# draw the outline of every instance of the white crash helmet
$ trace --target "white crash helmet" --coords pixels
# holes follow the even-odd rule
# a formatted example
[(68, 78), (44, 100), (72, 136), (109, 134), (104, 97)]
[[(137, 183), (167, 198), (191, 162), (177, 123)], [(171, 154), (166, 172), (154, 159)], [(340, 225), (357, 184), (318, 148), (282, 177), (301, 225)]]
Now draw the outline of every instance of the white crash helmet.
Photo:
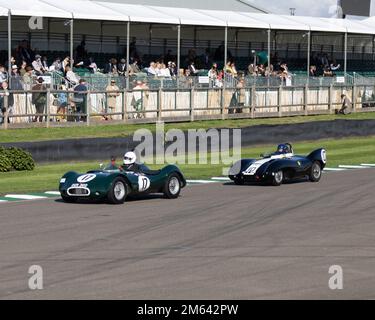
[(126, 165), (134, 164), (136, 161), (136, 154), (133, 152), (127, 152), (124, 156), (123, 164), (124, 163)]

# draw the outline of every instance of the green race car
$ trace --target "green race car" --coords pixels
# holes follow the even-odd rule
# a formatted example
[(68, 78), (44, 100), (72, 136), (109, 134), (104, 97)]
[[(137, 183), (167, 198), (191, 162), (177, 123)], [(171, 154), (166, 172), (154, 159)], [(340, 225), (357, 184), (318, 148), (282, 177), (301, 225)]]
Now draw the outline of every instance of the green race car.
[(139, 165), (137, 172), (123, 170), (121, 167), (117, 168), (112, 166), (99, 170), (90, 171), (84, 174), (80, 174), (76, 172), (67, 172), (60, 180), (59, 190), (62, 198), (65, 202), (75, 202), (80, 199), (88, 199), (98, 201), (106, 201), (112, 204), (122, 204), (126, 200), (127, 196), (140, 194), (159, 193), (163, 193), (166, 198), (173, 199), (178, 197), (182, 188), (186, 187), (186, 181), (182, 173), (178, 167), (174, 165), (169, 165), (160, 170), (150, 170), (146, 165)]

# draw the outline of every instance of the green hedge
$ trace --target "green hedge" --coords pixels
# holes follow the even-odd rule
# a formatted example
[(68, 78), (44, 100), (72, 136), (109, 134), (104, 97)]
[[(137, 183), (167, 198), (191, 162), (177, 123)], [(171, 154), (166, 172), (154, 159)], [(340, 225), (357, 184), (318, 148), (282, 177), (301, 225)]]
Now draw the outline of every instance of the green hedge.
[(19, 148), (13, 147), (8, 148), (0, 147), (0, 172), (5, 172), (13, 170), (20, 171), (26, 171), (24, 170), (30, 171), (34, 169), (35, 163), (30, 153), (23, 150)]

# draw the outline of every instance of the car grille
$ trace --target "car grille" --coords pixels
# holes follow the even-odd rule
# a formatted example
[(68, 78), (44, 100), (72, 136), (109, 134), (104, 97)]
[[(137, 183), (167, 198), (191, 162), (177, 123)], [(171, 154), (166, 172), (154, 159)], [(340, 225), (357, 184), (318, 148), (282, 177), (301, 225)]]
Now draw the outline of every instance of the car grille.
[(78, 187), (72, 187), (74, 188), (69, 188), (67, 191), (68, 195), (73, 196), (89, 196), (90, 194), (90, 190), (88, 188)]

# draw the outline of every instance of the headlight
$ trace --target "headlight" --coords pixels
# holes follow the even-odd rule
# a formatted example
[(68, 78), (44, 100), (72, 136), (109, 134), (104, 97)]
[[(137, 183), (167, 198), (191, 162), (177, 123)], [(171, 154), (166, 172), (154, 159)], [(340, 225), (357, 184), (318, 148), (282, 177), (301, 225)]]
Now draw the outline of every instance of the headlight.
[(65, 183), (66, 182), (66, 178), (61, 178), (60, 180), (60, 184)]

